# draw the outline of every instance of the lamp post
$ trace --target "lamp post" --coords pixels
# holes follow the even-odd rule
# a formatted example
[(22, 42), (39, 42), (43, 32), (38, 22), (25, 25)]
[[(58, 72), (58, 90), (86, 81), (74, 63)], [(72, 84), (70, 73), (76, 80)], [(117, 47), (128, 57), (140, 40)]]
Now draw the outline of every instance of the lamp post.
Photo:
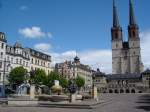
[(7, 67), (11, 66), (10, 65), (10, 63), (6, 66), (6, 64), (8, 61), (7, 62), (5, 57), (4, 61), (4, 65), (3, 76), (3, 97), (7, 97), (5, 95), (5, 79), (6, 71), (6, 67)]

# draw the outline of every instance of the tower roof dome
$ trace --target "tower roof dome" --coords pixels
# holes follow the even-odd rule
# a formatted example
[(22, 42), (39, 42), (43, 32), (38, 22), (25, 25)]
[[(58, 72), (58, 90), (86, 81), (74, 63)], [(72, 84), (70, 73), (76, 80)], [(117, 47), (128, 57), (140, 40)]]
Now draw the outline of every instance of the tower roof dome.
[(77, 55), (74, 59), (74, 61), (79, 61), (80, 59)]
[(1, 32), (0, 33), (0, 41), (7, 42), (5, 35), (5, 33)]

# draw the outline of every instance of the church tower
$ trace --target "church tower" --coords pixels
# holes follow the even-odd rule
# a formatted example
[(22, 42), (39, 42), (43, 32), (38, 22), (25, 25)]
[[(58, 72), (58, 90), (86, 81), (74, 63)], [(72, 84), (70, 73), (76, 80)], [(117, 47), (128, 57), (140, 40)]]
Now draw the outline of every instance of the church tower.
[(115, 3), (115, 0), (113, 0), (113, 25), (111, 29), (111, 34), (112, 38), (111, 42), (112, 40), (112, 70), (113, 74), (121, 74), (121, 50), (123, 47), (123, 43), (122, 32), (122, 28), (120, 27), (117, 11)]
[(136, 23), (134, 12), (133, 8), (133, 4), (131, 0), (129, 0), (129, 18), (128, 33), (128, 39), (129, 45), (130, 51), (129, 49), (130, 55), (130, 73), (141, 73), (142, 71), (143, 65), (141, 61), (141, 54), (140, 49), (141, 51), (140, 44), (139, 29), (138, 25)]
[(122, 29), (120, 26), (119, 21), (115, 4), (115, 0), (113, 0), (113, 25), (111, 29), (112, 43), (112, 73), (115, 74), (138, 74), (142, 72), (143, 70), (143, 65), (141, 61), (140, 43), (139, 30), (138, 25), (136, 24), (133, 7), (133, 4), (131, 0), (129, 0), (129, 17), (128, 34), (128, 41), (124, 41), (123, 38), (122, 33)]

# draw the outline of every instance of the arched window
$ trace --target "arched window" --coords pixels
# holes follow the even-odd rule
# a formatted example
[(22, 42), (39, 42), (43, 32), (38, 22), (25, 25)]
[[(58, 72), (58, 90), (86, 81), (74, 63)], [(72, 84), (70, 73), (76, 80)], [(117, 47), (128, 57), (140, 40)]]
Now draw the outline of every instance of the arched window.
[(115, 35), (115, 39), (118, 39), (118, 33), (116, 31)]
[(135, 31), (132, 32), (133, 37), (135, 37)]

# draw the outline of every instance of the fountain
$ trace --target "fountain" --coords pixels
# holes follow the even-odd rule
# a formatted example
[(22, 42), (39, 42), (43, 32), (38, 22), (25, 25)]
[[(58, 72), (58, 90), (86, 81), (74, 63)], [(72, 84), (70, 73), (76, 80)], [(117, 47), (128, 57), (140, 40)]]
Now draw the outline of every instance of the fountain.
[(52, 93), (59, 95), (60, 95), (62, 91), (62, 87), (59, 85), (59, 81), (57, 79), (56, 81), (55, 79), (54, 84), (51, 89), (52, 91)]

